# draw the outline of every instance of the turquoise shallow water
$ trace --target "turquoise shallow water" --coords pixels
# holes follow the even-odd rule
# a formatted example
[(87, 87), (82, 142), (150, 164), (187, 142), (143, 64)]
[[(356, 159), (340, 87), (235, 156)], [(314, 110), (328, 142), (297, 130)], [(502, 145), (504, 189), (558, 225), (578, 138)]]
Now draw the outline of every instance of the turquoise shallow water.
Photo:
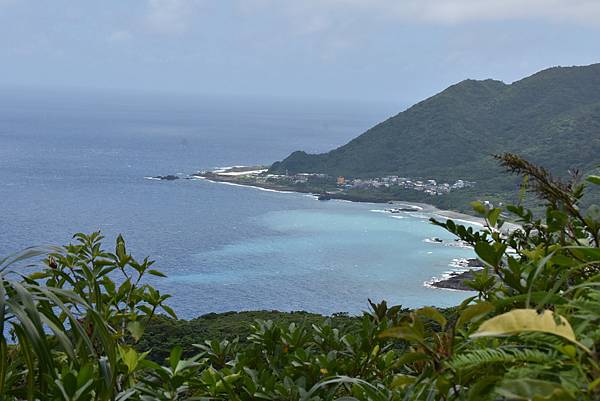
[[(306, 208), (268, 212), (251, 218), (253, 224), (264, 229), (267, 235), (257, 235), (216, 249), (193, 254), (199, 266), (207, 266), (200, 272), (180, 272), (170, 277), (171, 281), (187, 285), (195, 285), (208, 289), (215, 286), (227, 288), (233, 308), (240, 299), (259, 308), (273, 308), (272, 299), (283, 300), (287, 310), (304, 309), (325, 313), (340, 311), (357, 313), (366, 308), (368, 298), (414, 307), (425, 305), (451, 306), (460, 303), (469, 293), (427, 288), (424, 283), (446, 272), (452, 259), (472, 257), (472, 251), (423, 241), (434, 236), (452, 241), (452, 237), (428, 221), (428, 213), (404, 213), (398, 216), (382, 212), (386, 205), (352, 203), (341, 201), (320, 202), (301, 194), (282, 194), (272, 193), (267, 196), (277, 197), (286, 203), (292, 198)], [(237, 191), (255, 191), (254, 189), (232, 188)]]
[(180, 316), (187, 318), (210, 312), (256, 309), (302, 310), (326, 313), (345, 311), (355, 313), (367, 308), (367, 298), (412, 306), (425, 305), (455, 305), (468, 294), (423, 287), (423, 282), (446, 271), (453, 258), (471, 256), (471, 251), (422, 242), (432, 236), (450, 238), (442, 230), (429, 224), (424, 216), (403, 214), (402, 219), (371, 211), (385, 206), (334, 201), (321, 202), (302, 194), (279, 193), (195, 180), (160, 181), (143, 179), (147, 176), (194, 172), (202, 169), (239, 164), (252, 165), (278, 160), (298, 148), (319, 153), (343, 143), (389, 115), (392, 111), (359, 105), (238, 99), (151, 98), (110, 94), (18, 93), (0, 92), (0, 257), (31, 245), (68, 243), (73, 233), (100, 230), (107, 237), (105, 246), (110, 249), (117, 234), (124, 234), (130, 251), (139, 259), (148, 255), (169, 278), (150, 281), (162, 291), (174, 295), (170, 302)]

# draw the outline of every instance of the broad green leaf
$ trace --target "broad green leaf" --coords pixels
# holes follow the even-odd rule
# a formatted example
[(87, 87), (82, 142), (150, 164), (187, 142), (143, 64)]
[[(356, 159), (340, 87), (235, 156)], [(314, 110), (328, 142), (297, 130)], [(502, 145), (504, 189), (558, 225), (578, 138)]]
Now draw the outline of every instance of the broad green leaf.
[(529, 332), (540, 332), (555, 335), (566, 339), (589, 351), (585, 346), (577, 342), (574, 331), (568, 321), (563, 316), (557, 316), (559, 323), (556, 322), (555, 315), (552, 311), (546, 310), (540, 314), (534, 309), (516, 309), (492, 318), (482, 323), (479, 329), (470, 337), (501, 336), (512, 335)]
[(487, 210), (486, 209), (486, 208), (482, 203), (478, 201), (473, 201), (475, 202), (471, 202), (470, 204), (474, 211), (481, 215), (485, 215)]
[(242, 378), (242, 375), (238, 373), (233, 373), (235, 374), (230, 374), (224, 377), (223, 380), (226, 383), (230, 384), (235, 382), (241, 378)]
[(162, 305), (161, 303), (161, 308), (169, 314), (172, 318), (177, 319), (177, 315), (176, 314), (172, 308), (166, 305)]
[(61, 378), (62, 383), (64, 391), (69, 397), (69, 399), (73, 398), (70, 396), (74, 395), (77, 390), (77, 380), (75, 376), (70, 372), (69, 372)]
[(579, 259), (582, 259), (588, 262), (595, 261), (600, 261), (600, 248), (595, 248), (580, 246), (574, 246), (572, 247), (567, 247), (572, 254)]
[(487, 217), (492, 227), (495, 227), (498, 221), (498, 217), (499, 217), (502, 210), (503, 209), (497, 208), (493, 208), (489, 213)]
[(150, 360), (144, 359), (142, 359), (138, 361), (138, 364), (142, 367), (158, 371), (162, 371), (162, 369), (161, 365), (157, 364), (157, 363)]
[(439, 375), (435, 381), (435, 385), (439, 395), (446, 395), (451, 387), (453, 385), (452, 384), (447, 378), (442, 375)]
[(424, 316), (437, 322), (442, 328), (442, 330), (444, 329), (447, 323), (447, 321), (445, 317), (436, 309), (432, 307), (422, 307), (414, 312), (418, 315)]
[(395, 366), (400, 366), (414, 363), (415, 362), (428, 359), (428, 358), (427, 354), (420, 352), (404, 352), (395, 362)]
[(504, 380), (500, 385), (496, 387), (496, 391), (502, 396), (510, 400), (537, 401), (564, 401), (573, 400), (573, 397), (558, 383), (533, 379), (521, 378), (523, 379)]
[(89, 363), (85, 365), (79, 370), (77, 377), (77, 386), (80, 388), (85, 385), (88, 381), (93, 380), (93, 373), (94, 375), (93, 367), (91, 363)]
[(591, 391), (594, 391), (600, 384), (600, 377), (599, 377), (593, 381), (588, 385), (588, 389)]
[(505, 246), (498, 249), (495, 247), (485, 242), (478, 242), (474, 248), (478, 256), (485, 262), (492, 266), (497, 266), (501, 259), (505, 249)]
[(181, 358), (182, 353), (183, 351), (181, 347), (182, 346), (176, 346), (172, 348), (169, 359), (169, 362), (173, 370), (175, 370)]
[(29, 247), (20, 252), (1, 259), (0, 260), (0, 272), (1, 272), (10, 266), (20, 261), (40, 256), (47, 254), (48, 249), (40, 247)]
[(116, 242), (116, 253), (120, 260), (126, 256), (126, 248), (124, 239), (123, 239), (122, 235), (118, 235)]
[(461, 314), (457, 320), (456, 327), (461, 327), (467, 323), (478, 317), (488, 313), (494, 309), (494, 307), (491, 303), (487, 302), (482, 302), (470, 306), (465, 309)]
[(41, 271), (39, 272), (35, 272), (33, 273), (28, 277), (32, 280), (37, 280), (45, 278), (49, 276), (49, 274), (45, 272)]
[(405, 386), (416, 382), (417, 378), (416, 377), (402, 374), (396, 374), (392, 380), (391, 387), (392, 389), (397, 388), (404, 388)]
[(406, 325), (403, 326), (395, 327), (385, 330), (379, 334), (379, 337), (384, 338), (389, 337), (402, 339), (408, 341), (423, 341), (423, 336), (411, 327)]
[(124, 364), (127, 366), (129, 372), (133, 372), (136, 368), (138, 364), (138, 360), (139, 360), (137, 352), (133, 349), (129, 347), (119, 347), (119, 351)]
[(127, 324), (127, 328), (130, 333), (135, 340), (138, 341), (142, 337), (144, 330), (144, 328), (142, 324), (138, 321), (132, 321)]
[(575, 346), (568, 344), (570, 345), (565, 345), (559, 348), (560, 351), (571, 358), (575, 358), (576, 356), (576, 350)]
[(587, 177), (587, 181), (594, 184), (599, 185), (600, 185), (600, 176), (595, 175), (591, 175)]

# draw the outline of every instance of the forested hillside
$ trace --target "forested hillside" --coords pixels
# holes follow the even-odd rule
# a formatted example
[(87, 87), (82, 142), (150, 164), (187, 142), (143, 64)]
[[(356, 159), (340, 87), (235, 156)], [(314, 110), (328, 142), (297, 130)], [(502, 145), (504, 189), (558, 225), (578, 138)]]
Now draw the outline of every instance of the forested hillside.
[(558, 67), (545, 70), (511, 84), (493, 80), (465, 80), (377, 125), (345, 145), (324, 154), (312, 155), (299, 151), (272, 165), (270, 172), (279, 173), (317, 172), (354, 177), (373, 177), (391, 175), (449, 180), (464, 179), (477, 182), (474, 194), (514, 192), (515, 178), (501, 174), (491, 155), (506, 152), (515, 152), (559, 175), (567, 174), (567, 170), (577, 168), (588, 171), (594, 167), (600, 150), (600, 64), (581, 67)]

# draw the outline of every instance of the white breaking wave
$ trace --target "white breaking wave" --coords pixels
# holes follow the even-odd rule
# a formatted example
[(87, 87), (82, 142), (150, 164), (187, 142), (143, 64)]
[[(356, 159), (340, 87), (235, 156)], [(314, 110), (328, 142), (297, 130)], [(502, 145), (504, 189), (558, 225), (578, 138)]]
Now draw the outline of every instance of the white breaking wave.
[(454, 221), (455, 222), (459, 222), (481, 227), (485, 227), (483, 226), (485, 225), (479, 222), (465, 219), (461, 219), (452, 217), (452, 218), (446, 216), (435, 214), (433, 216), (439, 219), (443, 220), (447, 220), (449, 219)]
[(433, 237), (431, 238), (427, 238), (423, 239), (423, 242), (428, 243), (435, 244), (439, 244), (448, 247), (460, 248), (465, 249), (473, 249), (473, 247), (469, 244), (461, 240), (455, 240), (451, 241), (447, 240), (436, 240), (437, 237)]
[(404, 208), (409, 208), (416, 209), (420, 211), (424, 208), (416, 205), (408, 204), (399, 203), (401, 204), (394, 204), (394, 206), (396, 206)]
[(429, 280), (424, 282), (423, 285), (428, 288), (450, 291), (465, 291), (459, 289), (445, 288), (435, 287), (433, 284), (446, 280), (452, 277), (463, 273), (470, 270), (481, 270), (483, 267), (475, 267), (469, 266), (469, 260), (465, 258), (454, 258), (449, 264), (450, 269), (441, 273), (439, 276), (434, 277)]
[(253, 175), (257, 175), (263, 172), (267, 171), (267, 169), (262, 169), (258, 170), (248, 170), (231, 172), (229, 171), (222, 171), (218, 173), (218, 175), (225, 176), (234, 176)]
[(405, 212), (409, 215), (416, 218), (423, 219), (428, 219), (432, 216), (426, 214), (415, 212)]
[(246, 188), (250, 188), (268, 192), (282, 193), (289, 194), (295, 194), (298, 192), (290, 191), (284, 191), (265, 188), (260, 187), (256, 186), (246, 185), (228, 182), (220, 181), (215, 181), (201, 177), (203, 179), (210, 182), (220, 184), (233, 186)]

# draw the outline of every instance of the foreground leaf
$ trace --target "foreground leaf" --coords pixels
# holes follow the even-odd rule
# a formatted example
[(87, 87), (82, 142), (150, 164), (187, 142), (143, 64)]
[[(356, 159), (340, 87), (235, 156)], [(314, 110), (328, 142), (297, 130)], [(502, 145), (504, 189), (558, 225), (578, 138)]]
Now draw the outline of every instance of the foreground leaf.
[(520, 379), (516, 380), (504, 380), (496, 390), (500, 395), (510, 400), (521, 400), (544, 401), (566, 401), (574, 399), (560, 384), (541, 380), (529, 379)]
[(470, 337), (500, 336), (511, 335), (528, 332), (541, 332), (559, 336), (568, 340), (581, 346), (577, 341), (573, 330), (570, 324), (564, 317), (557, 315), (558, 319), (558, 324), (555, 318), (555, 314), (547, 309), (540, 314), (534, 309), (516, 309), (492, 318), (482, 323), (479, 329)]

